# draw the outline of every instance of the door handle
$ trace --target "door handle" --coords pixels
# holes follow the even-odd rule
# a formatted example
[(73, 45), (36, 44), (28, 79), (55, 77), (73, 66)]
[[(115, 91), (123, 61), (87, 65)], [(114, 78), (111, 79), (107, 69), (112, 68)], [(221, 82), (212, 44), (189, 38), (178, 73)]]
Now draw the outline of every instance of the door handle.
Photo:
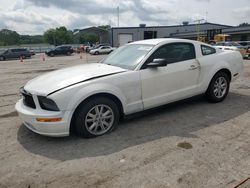
[(190, 70), (195, 70), (199, 68), (199, 66), (193, 65), (191, 65), (189, 69)]

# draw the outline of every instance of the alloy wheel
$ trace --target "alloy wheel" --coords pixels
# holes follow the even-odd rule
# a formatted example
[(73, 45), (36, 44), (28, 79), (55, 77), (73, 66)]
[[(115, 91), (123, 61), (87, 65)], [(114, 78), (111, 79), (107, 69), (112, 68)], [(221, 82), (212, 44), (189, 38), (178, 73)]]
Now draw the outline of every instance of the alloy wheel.
[(91, 134), (96, 135), (101, 135), (109, 131), (109, 130), (112, 126), (114, 122), (114, 113), (112, 109), (108, 106), (103, 104), (101, 104), (93, 107), (87, 114), (85, 120), (85, 126), (86, 128)]
[(226, 95), (228, 85), (226, 79), (223, 77), (219, 77), (219, 79), (218, 77), (214, 83), (213, 91), (215, 96), (218, 98), (220, 98), (224, 97), (225, 93)]

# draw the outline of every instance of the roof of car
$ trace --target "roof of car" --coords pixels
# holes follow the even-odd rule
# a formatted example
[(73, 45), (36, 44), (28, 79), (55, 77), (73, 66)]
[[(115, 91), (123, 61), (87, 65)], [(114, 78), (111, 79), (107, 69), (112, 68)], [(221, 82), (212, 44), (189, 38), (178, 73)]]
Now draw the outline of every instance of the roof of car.
[(166, 43), (169, 42), (198, 42), (196, 41), (186, 39), (182, 39), (170, 38), (158, 38), (156, 39), (151, 39), (138, 41), (130, 43), (131, 44), (144, 44), (153, 45), (157, 45), (161, 43), (166, 42)]

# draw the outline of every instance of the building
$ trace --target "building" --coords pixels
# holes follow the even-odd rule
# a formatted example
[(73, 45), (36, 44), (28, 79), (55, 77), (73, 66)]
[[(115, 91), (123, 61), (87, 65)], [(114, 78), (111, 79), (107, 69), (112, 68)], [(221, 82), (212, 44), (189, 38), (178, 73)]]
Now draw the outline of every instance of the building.
[(235, 27), (227, 28), (222, 30), (223, 35), (224, 34), (227, 34), (231, 36), (232, 41), (250, 41), (250, 24), (249, 26)]
[(189, 24), (184, 22), (184, 25), (166, 26), (147, 27), (143, 24), (140, 25), (140, 27), (121, 27), (111, 28), (110, 35), (110, 42), (113, 46), (117, 47), (129, 42), (134, 41), (147, 39), (158, 38), (170, 38), (170, 37), (174, 38), (197, 39), (197, 36), (204, 37), (205, 37), (206, 41), (212, 40), (214, 36), (214, 35), (222, 33), (222, 30), (225, 29), (230, 28), (234, 28), (231, 26), (225, 25), (206, 22), (207, 23), (197, 24)]
[[(84, 33), (93, 34), (97, 36), (98, 36), (100, 44), (101, 43), (109, 43), (109, 34), (108, 30), (97, 27), (91, 27), (87, 28), (78, 30), (73, 34), (76, 36), (80, 36), (80, 34), (86, 34)], [(76, 41), (79, 42), (79, 41), (80, 40)]]
[(197, 40), (198, 37), (202, 39), (207, 42), (214, 39), (214, 36), (218, 34), (229, 34), (232, 41), (250, 41), (250, 26), (235, 27), (231, 26), (207, 22), (199, 24), (188, 24), (188, 22), (183, 22), (183, 25), (167, 26), (159, 26), (151, 27), (153, 26), (148, 27), (144, 24), (142, 24), (138, 27), (116, 27), (108, 29), (108, 30), (97, 27), (91, 27), (79, 30), (74, 34), (79, 36), (79, 34), (85, 33), (89, 33), (97, 35), (100, 43), (108, 43), (112, 45), (110, 46), (118, 47), (127, 43), (140, 40), (156, 38), (182, 38), (186, 39)]

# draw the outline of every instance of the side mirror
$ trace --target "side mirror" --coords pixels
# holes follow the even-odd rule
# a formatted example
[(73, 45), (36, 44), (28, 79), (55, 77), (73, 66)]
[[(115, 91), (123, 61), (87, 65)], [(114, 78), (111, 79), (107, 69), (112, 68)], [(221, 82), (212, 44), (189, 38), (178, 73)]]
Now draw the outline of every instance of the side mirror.
[(167, 66), (167, 62), (166, 59), (154, 59), (153, 62), (148, 63), (147, 66), (147, 67), (152, 68), (162, 67)]

